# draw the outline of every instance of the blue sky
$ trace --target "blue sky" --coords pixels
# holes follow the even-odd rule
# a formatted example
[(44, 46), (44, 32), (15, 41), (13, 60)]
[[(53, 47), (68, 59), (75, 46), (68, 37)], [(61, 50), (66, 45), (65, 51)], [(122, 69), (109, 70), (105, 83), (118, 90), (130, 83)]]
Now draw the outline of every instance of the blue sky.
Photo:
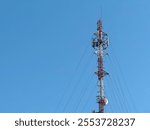
[(91, 43), (92, 34), (96, 31), (96, 23), (99, 18), (102, 17), (104, 31), (110, 36), (110, 45), (107, 50), (110, 55), (105, 57), (105, 69), (111, 74), (105, 78), (105, 94), (109, 101), (108, 105), (106, 107), (106, 112), (150, 112), (150, 105), (149, 101), (150, 97), (150, 57), (150, 45), (149, 41), (150, 27), (150, 0), (123, 0), (125, 1), (117, 0), (60, 0), (7, 0), (3, 1), (1, 0), (0, 3), (0, 112), (90, 112), (95, 109), (97, 110), (96, 96), (97, 94), (97, 78), (94, 74), (97, 66), (96, 59)]

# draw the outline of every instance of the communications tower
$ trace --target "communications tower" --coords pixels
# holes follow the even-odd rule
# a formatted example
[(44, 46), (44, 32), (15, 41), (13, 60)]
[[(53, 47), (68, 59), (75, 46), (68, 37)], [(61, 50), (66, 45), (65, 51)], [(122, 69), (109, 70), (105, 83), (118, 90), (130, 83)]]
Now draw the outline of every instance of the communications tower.
[(102, 22), (101, 18), (99, 21), (98, 19), (97, 26), (97, 30), (94, 34), (94, 36), (92, 40), (92, 46), (95, 50), (95, 54), (96, 54), (98, 58), (97, 63), (98, 61), (98, 68), (96, 72), (94, 73), (97, 75), (98, 79), (98, 94), (97, 99), (98, 107), (98, 111), (95, 112), (99, 113), (104, 113), (104, 109), (105, 105), (109, 102), (108, 101), (104, 94), (104, 76), (108, 75), (109, 73), (104, 70), (104, 66), (103, 61), (104, 56), (107, 54), (106, 51), (107, 48), (109, 44), (109, 40), (108, 35), (104, 32), (103, 31)]

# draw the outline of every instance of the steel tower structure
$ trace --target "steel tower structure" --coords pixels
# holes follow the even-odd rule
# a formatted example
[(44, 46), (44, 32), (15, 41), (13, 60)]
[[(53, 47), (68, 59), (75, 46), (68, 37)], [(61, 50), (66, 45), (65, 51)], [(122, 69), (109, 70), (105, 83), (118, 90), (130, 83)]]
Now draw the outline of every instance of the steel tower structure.
[(92, 40), (92, 46), (95, 50), (95, 54), (97, 55), (98, 59), (98, 68), (97, 72), (94, 73), (97, 75), (98, 79), (98, 93), (97, 100), (99, 111), (98, 109), (97, 113), (104, 113), (104, 107), (108, 102), (108, 101), (104, 94), (104, 76), (108, 75), (108, 71), (107, 73), (104, 69), (103, 59), (106, 54), (107, 54), (105, 50), (106, 50), (109, 44), (109, 39), (107, 34), (103, 32), (102, 24), (102, 20), (100, 20), (102, 19), (98, 20), (97, 25), (97, 30), (94, 34), (94, 36)]

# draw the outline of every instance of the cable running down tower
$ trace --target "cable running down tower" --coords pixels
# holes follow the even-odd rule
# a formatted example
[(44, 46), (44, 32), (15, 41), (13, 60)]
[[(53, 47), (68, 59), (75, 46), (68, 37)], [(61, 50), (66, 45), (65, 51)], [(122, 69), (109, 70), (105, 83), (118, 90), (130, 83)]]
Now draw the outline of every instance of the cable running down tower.
[(108, 101), (104, 94), (104, 76), (108, 75), (109, 73), (104, 70), (103, 61), (104, 56), (107, 54), (105, 50), (106, 50), (109, 44), (109, 39), (107, 34), (103, 32), (102, 27), (102, 20), (100, 19), (97, 23), (97, 30), (94, 34), (94, 36), (92, 40), (92, 46), (95, 50), (95, 54), (97, 55), (98, 59), (98, 68), (97, 72), (94, 73), (97, 75), (98, 79), (98, 94), (97, 99), (98, 107), (99, 109), (97, 113), (104, 113), (104, 107), (108, 102)]

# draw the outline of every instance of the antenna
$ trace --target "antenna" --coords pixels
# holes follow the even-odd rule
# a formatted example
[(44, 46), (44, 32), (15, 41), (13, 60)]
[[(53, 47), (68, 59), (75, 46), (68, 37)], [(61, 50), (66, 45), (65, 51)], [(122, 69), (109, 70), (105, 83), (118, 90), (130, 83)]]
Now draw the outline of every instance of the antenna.
[(102, 17), (103, 11), (102, 13), (103, 9), (102, 11), (102, 6), (101, 4), (100, 13), (100, 19), (102, 19)]
[(96, 54), (98, 58), (97, 63), (98, 61), (98, 68), (97, 72), (94, 73), (97, 75), (98, 79), (98, 94), (97, 99), (98, 107), (99, 109), (97, 113), (104, 113), (104, 107), (108, 102), (108, 101), (104, 94), (104, 76), (108, 75), (109, 73), (104, 70), (103, 61), (104, 56), (107, 54), (105, 51), (107, 48), (109, 44), (109, 39), (107, 34), (103, 32), (102, 25), (102, 19), (100, 19), (99, 21), (98, 19), (97, 26), (97, 30), (94, 34), (94, 36), (92, 40), (92, 46), (95, 50), (95, 54)]

